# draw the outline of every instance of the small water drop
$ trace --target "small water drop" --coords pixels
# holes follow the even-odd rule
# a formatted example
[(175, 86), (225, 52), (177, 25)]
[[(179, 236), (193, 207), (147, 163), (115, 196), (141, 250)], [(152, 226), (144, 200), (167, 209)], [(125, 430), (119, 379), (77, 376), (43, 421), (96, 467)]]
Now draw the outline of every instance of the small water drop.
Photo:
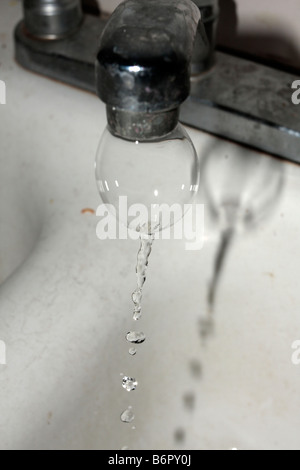
[(136, 379), (126, 376), (125, 376), (122, 381), (122, 384), (123, 388), (129, 392), (135, 390), (138, 384), (138, 383), (136, 380)]
[(146, 338), (145, 334), (143, 332), (139, 332), (131, 331), (133, 332), (128, 332), (126, 336), (126, 340), (131, 343), (138, 344), (140, 344), (144, 342)]
[(128, 408), (121, 414), (121, 416), (120, 417), (122, 422), (127, 423), (131, 423), (134, 419), (135, 417), (133, 412), (132, 409)]
[(136, 430), (136, 427), (134, 426), (132, 426), (132, 430)]
[(137, 289), (133, 292), (132, 297), (132, 299), (134, 303), (134, 304), (138, 304), (138, 306), (141, 302), (142, 298), (142, 291), (141, 289)]
[(136, 272), (137, 278), (137, 287), (132, 295), (132, 299), (134, 306), (133, 319), (136, 321), (141, 318), (141, 308), (142, 297), (143, 291), (142, 291), (144, 284), (146, 280), (146, 273), (154, 239), (155, 238), (154, 234), (149, 235), (149, 226), (151, 229), (151, 225), (144, 224), (140, 229), (140, 247), (137, 258)]
[(129, 447), (128, 446), (124, 446), (120, 449), (123, 450), (129, 450)]
[(133, 319), (136, 321), (140, 319), (141, 317), (141, 310), (135, 310), (133, 315)]
[(130, 348), (129, 350), (129, 354), (132, 356), (136, 355), (137, 351), (137, 349), (135, 348)]

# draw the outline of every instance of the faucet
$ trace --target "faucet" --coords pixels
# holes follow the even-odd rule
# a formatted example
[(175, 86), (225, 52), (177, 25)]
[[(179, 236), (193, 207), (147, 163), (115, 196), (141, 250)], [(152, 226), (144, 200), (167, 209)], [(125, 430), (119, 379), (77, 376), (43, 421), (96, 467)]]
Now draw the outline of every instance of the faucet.
[(190, 66), (197, 29), (200, 33), (198, 41), (200, 52), (207, 47), (205, 34), (201, 26), (199, 7), (189, 0), (125, 0), (115, 11), (109, 20), (102, 35), (96, 63), (96, 80), (97, 94), (107, 105), (108, 125), (113, 134), (130, 140), (147, 140), (156, 139), (171, 132), (176, 126), (179, 118), (179, 106), (188, 97), (190, 90)]
[[(96, 63), (96, 87), (98, 96), (106, 103), (108, 126), (101, 139), (96, 158), (96, 179), (102, 201), (111, 208), (111, 212), (118, 215), (119, 221), (124, 221), (124, 216), (121, 205), (122, 198), (126, 198), (132, 208), (140, 205), (141, 220), (134, 219), (135, 227), (127, 220), (124, 224), (138, 232), (141, 228), (149, 234), (172, 225), (184, 215), (187, 205), (191, 203), (199, 187), (199, 160), (192, 142), (184, 129), (179, 122), (179, 109), (181, 104), (188, 97), (190, 90), (190, 66), (192, 58), (194, 41), (198, 31), (201, 17), (199, 8), (190, 0), (141, 0), (125, 0), (115, 11), (108, 21), (101, 37)], [(175, 206), (179, 209), (174, 220), (166, 209)]]
[[(273, 68), (251, 60), (215, 50), (215, 32), (218, 15), (218, 0), (188, 0), (176, 1), (153, 0), (121, 3), (108, 21), (106, 17), (82, 13), (80, 0), (24, 0), (24, 18), (15, 29), (16, 59), (23, 66), (31, 70), (100, 95), (107, 105), (109, 124), (118, 132), (129, 135), (131, 112), (146, 114), (141, 121), (149, 125), (149, 113), (155, 118), (148, 138), (165, 128), (172, 127), (178, 118), (178, 110), (181, 103), (179, 120), (188, 125), (280, 157), (300, 163), (300, 121), (298, 108), (291, 103), (292, 85), (299, 77), (292, 73)], [(107, 50), (111, 50), (116, 57), (133, 60), (130, 71), (123, 62), (119, 64), (119, 72), (111, 78), (105, 65), (104, 44)], [(135, 63), (134, 59), (141, 59), (145, 52), (148, 63)], [(123, 21), (128, 32), (118, 36), (120, 30)], [(139, 132), (148, 132), (145, 125)], [(95, 61), (98, 73), (95, 81)], [(99, 37), (102, 37), (99, 51)], [(143, 37), (141, 26), (145, 28)], [(122, 51), (121, 55), (113, 49)], [(197, 16), (201, 12), (201, 21)]]

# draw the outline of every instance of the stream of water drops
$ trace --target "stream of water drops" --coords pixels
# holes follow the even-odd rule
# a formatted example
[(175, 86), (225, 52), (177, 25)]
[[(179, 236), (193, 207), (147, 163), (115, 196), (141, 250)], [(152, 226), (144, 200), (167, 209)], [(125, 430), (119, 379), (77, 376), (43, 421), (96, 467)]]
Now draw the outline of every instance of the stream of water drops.
[(144, 225), (140, 230), (140, 248), (138, 252), (137, 259), (136, 273), (137, 277), (137, 287), (132, 295), (132, 299), (134, 306), (133, 319), (137, 321), (141, 318), (142, 301), (143, 287), (145, 283), (146, 279), (146, 273), (154, 239), (155, 236), (153, 232), (149, 234), (149, 225)]
[[(155, 236), (155, 230), (159, 227), (157, 226), (150, 230), (151, 226), (150, 224), (146, 224), (140, 228), (140, 246), (137, 257), (136, 272), (137, 282), (137, 286), (132, 295), (132, 300), (134, 305), (133, 316), (133, 320), (138, 321), (142, 315), (142, 303), (143, 289), (146, 279), (146, 274), (149, 260)], [(135, 346), (139, 345), (145, 342), (146, 336), (142, 331), (129, 331), (126, 335), (126, 341), (132, 345), (129, 350), (129, 354), (134, 357), (137, 353), (137, 349)], [(122, 387), (129, 392), (130, 392), (136, 389), (138, 385), (138, 381), (134, 378), (129, 376), (124, 376), (122, 379)], [(132, 423), (135, 417), (131, 405), (121, 414), (120, 418), (123, 423)]]

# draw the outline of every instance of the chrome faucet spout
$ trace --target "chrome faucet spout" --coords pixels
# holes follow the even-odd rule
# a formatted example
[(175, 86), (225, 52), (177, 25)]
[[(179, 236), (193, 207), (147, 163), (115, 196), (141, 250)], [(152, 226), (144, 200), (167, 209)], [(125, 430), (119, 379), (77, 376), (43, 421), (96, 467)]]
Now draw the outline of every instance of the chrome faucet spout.
[[(102, 35), (96, 63), (96, 82), (98, 95), (108, 106), (109, 123), (112, 131), (125, 138), (133, 140), (137, 138), (145, 140), (158, 137), (172, 131), (178, 122), (178, 107), (188, 97), (190, 90), (190, 68), (195, 38), (201, 17), (199, 8), (190, 0), (125, 0), (113, 13)], [(158, 119), (154, 118), (155, 114), (160, 115)]]

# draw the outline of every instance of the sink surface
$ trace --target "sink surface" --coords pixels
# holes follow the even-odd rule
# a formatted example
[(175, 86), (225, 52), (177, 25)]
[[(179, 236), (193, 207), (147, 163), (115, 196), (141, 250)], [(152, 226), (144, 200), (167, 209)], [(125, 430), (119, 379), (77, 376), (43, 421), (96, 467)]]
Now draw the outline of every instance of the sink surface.
[[(19, 67), (13, 60), (12, 30), (21, 17), (20, 2), (2, 0), (0, 23), (0, 77), (7, 85), (7, 105), (0, 105), (0, 340), (6, 343), (7, 365), (0, 365), (0, 450), (75, 449), (177, 449), (299, 449), (300, 367), (292, 363), (292, 344), (300, 338), (299, 308), (300, 192), (300, 166), (249, 150), (201, 132), (189, 130), (201, 160), (201, 189), (197, 202), (203, 204), (205, 216), (204, 245), (201, 251), (187, 251), (183, 240), (155, 240), (143, 300), (143, 316), (138, 326), (147, 338), (134, 357), (129, 357), (125, 334), (133, 328), (131, 293), (135, 287), (135, 265), (138, 242), (131, 240), (98, 240), (96, 236), (97, 219), (95, 212), (100, 202), (94, 178), (94, 158), (100, 136), (105, 126), (105, 107), (94, 96), (30, 73)], [(138, 389), (129, 394), (121, 388), (122, 373), (138, 379)], [(130, 405), (134, 407), (136, 428), (120, 422), (120, 414)], [(215, 270), (217, 274), (213, 303), (209, 295)]]

